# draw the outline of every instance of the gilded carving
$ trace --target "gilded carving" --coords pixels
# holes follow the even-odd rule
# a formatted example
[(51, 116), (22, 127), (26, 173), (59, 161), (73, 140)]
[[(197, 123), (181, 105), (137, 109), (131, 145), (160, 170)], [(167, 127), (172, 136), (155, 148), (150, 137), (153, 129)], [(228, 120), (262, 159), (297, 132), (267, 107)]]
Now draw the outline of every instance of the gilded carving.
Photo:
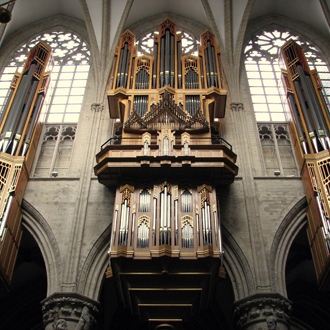
[(192, 228), (194, 227), (193, 218), (191, 216), (187, 215), (186, 215), (182, 217), (181, 220), (181, 228), (183, 228), (187, 222)]
[(138, 228), (144, 221), (146, 225), (149, 229), (150, 227), (150, 217), (145, 215), (143, 215), (139, 217), (138, 220)]
[(176, 186), (178, 185), (174, 186), (174, 200), (178, 200), (178, 186)]
[(164, 191), (165, 186), (167, 186), (167, 190), (168, 194), (172, 194), (172, 187), (167, 181), (163, 181), (165, 182), (161, 184), (160, 187), (160, 193)]

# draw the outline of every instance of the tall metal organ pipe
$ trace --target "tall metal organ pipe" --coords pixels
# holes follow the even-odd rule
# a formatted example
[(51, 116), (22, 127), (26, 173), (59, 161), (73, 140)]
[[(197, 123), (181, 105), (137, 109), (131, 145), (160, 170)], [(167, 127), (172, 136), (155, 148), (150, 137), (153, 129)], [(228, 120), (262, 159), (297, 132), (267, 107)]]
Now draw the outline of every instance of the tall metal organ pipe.
[(37, 65), (33, 63), (30, 67), (27, 75), (23, 76), (19, 85), (14, 99), (9, 113), (1, 135), (3, 136), (3, 146), (2, 151), (6, 151), (9, 143), (14, 133), (14, 129), (18, 120), (20, 117), (20, 113), (24, 104), (24, 102), (28, 93), (31, 82), (32, 76), (34, 72), (36, 66)]
[(309, 115), (309, 113), (307, 109), (303, 95), (302, 95), (300, 83), (296, 80), (295, 79), (294, 84), (302, 111), (303, 113), (309, 135), (311, 139), (315, 150), (318, 152), (318, 149), (316, 137), (314, 131), (314, 130), (311, 119)]
[(181, 54), (181, 41), (180, 39), (177, 43), (177, 62), (178, 82), (178, 88), (181, 89), (182, 87), (182, 71)]
[(307, 146), (303, 132), (299, 118), (298, 111), (295, 104), (294, 95), (290, 93), (288, 93), (288, 98), (292, 111), (297, 130), (302, 147), (305, 154), (308, 154), (308, 151)]
[(325, 138), (329, 148), (330, 144), (329, 133), (326, 123), (323, 113), (322, 109), (318, 100), (313, 84), (311, 80), (310, 76), (306, 76), (307, 87), (309, 91), (314, 107), (316, 111), (316, 114), (323, 130), (325, 135)]
[(161, 38), (160, 61), (160, 87), (163, 87), (164, 85), (165, 66), (165, 47), (165, 39), (163, 35)]
[(15, 138), (13, 140), (13, 144), (11, 152), (12, 155), (14, 155), (18, 144), (21, 138), (22, 132), (27, 118), (30, 111), (30, 107), (35, 96), (35, 92), (37, 88), (38, 82), (39, 81), (33, 81), (32, 85), (30, 90), (28, 99), (23, 109), (23, 112), (16, 130)]
[(301, 65), (297, 65), (297, 68), (299, 73), (300, 81), (302, 85), (304, 92), (310, 111), (310, 113), (312, 117), (316, 131), (317, 136), (324, 149), (326, 149), (325, 138), (325, 133), (318, 118), (316, 111), (317, 111), (314, 107), (308, 87), (304, 71)]

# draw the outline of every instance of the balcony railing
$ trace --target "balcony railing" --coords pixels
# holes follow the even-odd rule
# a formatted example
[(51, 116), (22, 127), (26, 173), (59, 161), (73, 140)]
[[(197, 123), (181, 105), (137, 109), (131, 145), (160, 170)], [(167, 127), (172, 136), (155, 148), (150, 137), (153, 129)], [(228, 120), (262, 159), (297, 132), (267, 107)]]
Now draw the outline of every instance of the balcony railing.
[[(107, 147), (107, 146), (116, 145), (139, 145), (143, 146), (143, 143), (141, 138), (127, 137), (127, 138), (119, 136), (114, 136), (109, 139), (104, 143), (101, 146), (101, 151)], [(225, 139), (218, 137), (200, 137), (196, 138), (192, 137), (190, 139), (190, 145), (221, 145), (225, 146), (230, 150), (232, 151), (232, 145), (228, 143)], [(153, 138), (151, 140), (151, 145), (157, 145), (157, 139)], [(178, 143), (174, 144), (174, 149), (176, 145), (177, 146), (181, 145), (180, 141), (178, 138), (177, 141)]]

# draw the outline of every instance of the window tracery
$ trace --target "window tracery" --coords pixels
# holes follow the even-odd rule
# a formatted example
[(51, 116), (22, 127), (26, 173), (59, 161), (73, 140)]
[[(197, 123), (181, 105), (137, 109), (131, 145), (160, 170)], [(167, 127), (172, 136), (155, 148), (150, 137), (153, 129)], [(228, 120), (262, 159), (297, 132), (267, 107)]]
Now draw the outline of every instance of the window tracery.
[(319, 50), (309, 42), (305, 41), (300, 37), (289, 33), (288, 31), (268, 30), (252, 38), (244, 50), (245, 64), (252, 100), (257, 121), (286, 121), (286, 116), (288, 113), (286, 106), (286, 101), (282, 101), (282, 97), (284, 92), (281, 86), (281, 71), (278, 62), (278, 57), (280, 48), (285, 42), (291, 38), (301, 46), (305, 52), (306, 57), (311, 69), (317, 69), (323, 84), (327, 100), (330, 96), (330, 72)]
[(52, 53), (54, 61), (54, 65), (51, 76), (51, 90), (47, 94), (46, 103), (43, 109), (42, 120), (49, 123), (58, 123), (62, 122), (69, 123), (74, 123), (78, 122), (79, 114), (89, 71), (90, 59), (90, 52), (85, 42), (78, 36), (70, 32), (54, 31), (34, 37), (29, 40), (22, 46), (16, 50), (11, 60), (5, 68), (1, 77), (0, 88), (0, 108), (3, 105), (12, 79), (15, 72), (22, 69), (28, 53), (30, 49), (36, 45), (39, 41), (44, 41), (52, 47)]
[[(188, 55), (193, 55), (198, 56), (198, 45), (200, 45), (200, 42), (192, 35), (185, 31), (177, 31), (177, 34), (181, 33), (181, 38), (182, 54), (183, 56)], [(158, 31), (154, 32), (150, 32), (138, 39), (135, 44), (138, 45), (138, 56), (145, 55), (150, 55), (150, 57), (153, 53), (154, 43), (154, 33), (158, 34)]]

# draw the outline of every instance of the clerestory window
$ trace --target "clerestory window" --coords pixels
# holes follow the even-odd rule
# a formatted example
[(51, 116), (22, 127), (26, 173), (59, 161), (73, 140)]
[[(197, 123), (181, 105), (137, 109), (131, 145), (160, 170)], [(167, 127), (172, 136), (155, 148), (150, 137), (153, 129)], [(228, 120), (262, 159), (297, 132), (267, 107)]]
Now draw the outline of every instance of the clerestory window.
[(287, 121), (286, 115), (289, 113), (286, 105), (286, 101), (283, 96), (284, 92), (281, 86), (281, 71), (278, 62), (278, 58), (281, 46), (291, 38), (304, 49), (306, 58), (311, 69), (317, 69), (323, 84), (326, 96), (330, 100), (330, 75), (329, 70), (319, 50), (309, 43), (298, 36), (293, 35), (286, 31), (268, 30), (252, 38), (246, 47), (244, 52), (245, 60), (245, 66), (256, 118), (257, 122), (280, 122)]
[(72, 33), (54, 31), (54, 32), (45, 33), (29, 40), (28, 42), (16, 50), (12, 59), (4, 70), (0, 80), (0, 107), (2, 107), (9, 87), (14, 74), (17, 70), (20, 71), (23, 67), (29, 51), (33, 47), (40, 41), (46, 42), (52, 49), (52, 54), (54, 61), (54, 66), (52, 70), (50, 89), (47, 94), (46, 102), (43, 108), (41, 120), (47, 123), (77, 123), (78, 120), (90, 66), (90, 52), (85, 42), (79, 37)]
[(90, 67), (90, 52), (85, 42), (78, 36), (73, 33), (58, 31), (45, 33), (30, 39), (22, 46), (16, 50), (11, 60), (5, 68), (0, 79), (0, 106), (2, 107), (13, 76), (16, 71), (21, 71), (30, 49), (36, 45), (39, 41), (43, 41), (52, 47), (52, 54), (54, 62), (51, 75), (51, 82), (46, 97), (45, 103), (43, 107), (40, 120), (45, 122), (44, 133), (40, 142), (40, 149), (36, 156), (38, 159), (33, 167), (31, 175), (36, 177), (59, 176), (66, 176), (70, 165), (71, 155), (78, 121)]

